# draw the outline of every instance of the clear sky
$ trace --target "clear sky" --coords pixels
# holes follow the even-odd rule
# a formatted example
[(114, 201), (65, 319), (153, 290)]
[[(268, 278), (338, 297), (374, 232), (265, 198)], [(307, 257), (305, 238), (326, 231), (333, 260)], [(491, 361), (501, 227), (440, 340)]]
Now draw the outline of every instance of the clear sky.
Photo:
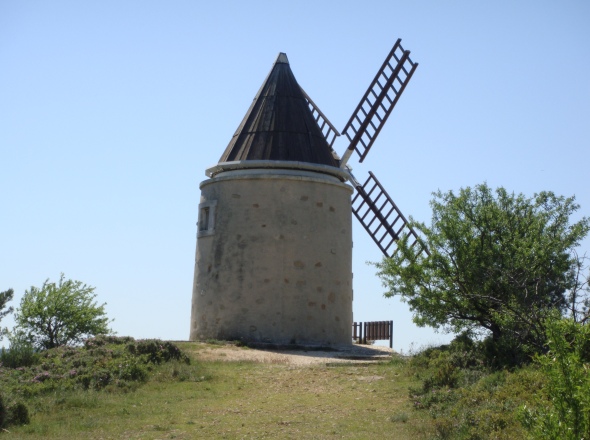
[[(64, 274), (94, 286), (119, 335), (185, 340), (188, 336), (200, 182), (207, 167), (216, 164), (279, 52), (286, 52), (298, 82), (336, 126), (342, 129), (397, 37), (420, 65), (364, 164), (351, 161), (355, 174), (361, 182), (373, 170), (405, 215), (430, 223), (430, 194), (486, 182), (531, 196), (542, 189), (578, 199), (581, 215), (590, 215), (588, 180), (590, 125), (590, 2), (584, 1), (337, 1), (99, 1), (0, 1), (0, 290), (15, 288), (15, 307), (26, 289)], [(400, 350), (448, 340), (450, 336), (415, 327), (406, 304), (382, 297), (384, 289), (368, 261), (379, 261), (382, 254), (356, 222), (354, 232), (354, 318), (358, 321), (394, 319), (394, 348)], [(347, 145), (342, 138), (334, 147), (340, 154)], [(588, 239), (580, 251), (590, 250)], [(12, 326), (9, 317), (1, 324)]]

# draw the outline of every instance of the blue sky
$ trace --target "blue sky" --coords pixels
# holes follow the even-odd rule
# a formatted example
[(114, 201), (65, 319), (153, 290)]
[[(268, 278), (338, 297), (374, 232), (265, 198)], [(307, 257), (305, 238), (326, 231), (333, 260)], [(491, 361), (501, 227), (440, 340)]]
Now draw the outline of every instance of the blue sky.
[[(364, 180), (368, 170), (373, 171), (405, 214), (429, 223), (431, 193), (487, 182), (527, 196), (546, 189), (565, 196), (575, 195), (581, 206), (579, 215), (590, 215), (588, 183), (590, 121), (590, 3), (584, 1), (452, 2), (347, 1), (249, 2), (146, 1), (54, 2), (5, 0), (0, 3), (0, 185), (0, 290), (15, 288), (15, 307), (26, 288), (59, 278), (59, 273), (95, 286), (99, 302), (105, 302), (115, 330), (122, 335), (184, 339), (188, 338), (199, 188), (206, 168), (217, 162), (279, 52), (286, 52), (297, 80), (338, 129), (343, 127), (397, 37), (420, 65), (364, 164), (350, 162), (358, 179)], [(413, 326), (406, 304), (382, 297), (383, 289), (373, 267), (364, 262), (380, 260), (380, 251), (357, 223), (354, 230), (354, 320), (394, 320), (394, 348), (399, 350), (449, 340), (449, 336)], [(341, 153), (346, 146), (342, 138), (334, 147)], [(588, 239), (579, 250), (590, 251)]]

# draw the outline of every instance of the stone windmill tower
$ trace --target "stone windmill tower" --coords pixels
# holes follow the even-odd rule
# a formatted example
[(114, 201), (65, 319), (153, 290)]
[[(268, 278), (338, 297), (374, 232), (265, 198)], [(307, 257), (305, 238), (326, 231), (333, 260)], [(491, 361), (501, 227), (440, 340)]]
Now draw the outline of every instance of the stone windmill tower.
[(238, 129), (217, 164), (205, 171), (209, 179), (201, 182), (195, 270), (192, 302), (190, 340), (210, 338), (291, 344), (350, 344), (352, 319), (352, 213), (354, 213), (385, 254), (402, 231), (419, 239), (372, 173), (363, 186), (355, 180), (345, 163), (355, 149), (363, 159), (417, 65), (409, 61), (409, 52), (402, 50), (399, 39), (343, 132), (349, 137), (350, 144), (342, 159), (331, 149), (338, 132), (297, 83), (285, 54), (279, 55)]

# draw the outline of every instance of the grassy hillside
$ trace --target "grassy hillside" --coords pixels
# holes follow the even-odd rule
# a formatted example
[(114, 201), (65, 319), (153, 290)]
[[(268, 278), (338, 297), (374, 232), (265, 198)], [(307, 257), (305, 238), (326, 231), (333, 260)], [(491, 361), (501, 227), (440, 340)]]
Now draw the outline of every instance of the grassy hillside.
[[(191, 360), (174, 359), (150, 366), (147, 376), (139, 381), (121, 379), (115, 373), (110, 373), (110, 382), (100, 386), (100, 373), (91, 380), (75, 380), (76, 375), (68, 377), (73, 366), (63, 360), (76, 357), (79, 370), (81, 358), (85, 358), (86, 372), (80, 374), (91, 375), (102, 372), (104, 379), (110, 363), (119, 371), (125, 368), (119, 361), (125, 356), (106, 358), (86, 347), (78, 350), (82, 356), (67, 355), (69, 349), (59, 349), (30, 369), (21, 369), (19, 378), (11, 378), (7, 368), (1, 368), (2, 392), (6, 400), (18, 399), (30, 409), (30, 423), (22, 426), (8, 426), (3, 435), (6, 438), (80, 439), (80, 438), (383, 438), (383, 434), (394, 438), (420, 438), (429, 434), (426, 414), (413, 412), (408, 396), (408, 387), (419, 383), (406, 373), (403, 363), (379, 365), (331, 364), (318, 366), (293, 366), (281, 362), (280, 364), (260, 364), (254, 362), (198, 362), (198, 351), (213, 345), (185, 343), (178, 345)], [(100, 352), (115, 354), (121, 344), (100, 345)], [(96, 356), (97, 368), (90, 368), (90, 356)], [(49, 365), (50, 362), (60, 364), (59, 369)], [(43, 375), (48, 377), (40, 381), (42, 372), (53, 371)]]
[[(532, 388), (539, 387), (539, 378), (532, 370), (523, 376), (506, 372), (489, 376), (483, 373), (467, 373), (449, 366), (445, 356), (432, 351), (411, 359), (396, 358), (376, 364), (348, 363), (327, 363), (301, 366), (285, 363), (225, 362), (199, 360), (199, 351), (220, 345), (193, 343), (181, 343), (176, 346), (158, 341), (134, 341), (130, 338), (113, 338), (77, 349), (57, 349), (44, 354), (33, 367), (16, 370), (2, 367), (0, 371), (0, 390), (6, 403), (24, 402), (29, 411), (30, 423), (20, 426), (8, 426), (1, 436), (8, 439), (27, 438), (60, 439), (142, 439), (247, 438), (340, 439), (523, 438), (524, 434), (514, 416), (515, 408), (524, 401)], [(244, 346), (234, 350), (250, 350)]]

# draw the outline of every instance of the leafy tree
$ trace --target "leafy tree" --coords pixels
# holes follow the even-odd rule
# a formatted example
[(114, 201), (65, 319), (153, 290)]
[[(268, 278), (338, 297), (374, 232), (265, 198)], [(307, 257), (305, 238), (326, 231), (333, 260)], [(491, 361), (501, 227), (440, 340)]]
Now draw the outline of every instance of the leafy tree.
[(490, 335), (491, 347), (512, 355), (543, 350), (545, 341), (544, 319), (554, 310), (564, 312), (567, 306), (567, 293), (578, 285), (576, 277), (580, 262), (573, 250), (588, 233), (590, 226), (588, 217), (573, 223), (569, 219), (579, 208), (574, 198), (559, 197), (550, 192), (535, 194), (532, 198), (508, 193), (503, 187), (492, 191), (485, 183), (472, 188), (460, 189), (459, 194), (436, 192), (431, 204), (433, 210), (432, 225), (428, 227), (422, 223), (412, 223), (424, 236), (431, 255), (422, 254), (416, 257), (407, 240), (400, 240), (397, 254), (376, 264), (382, 281), (388, 289), (385, 296), (390, 297), (398, 295), (407, 302), (414, 313), (414, 322), (421, 326), (426, 325), (451, 331)]
[[(9, 289), (3, 292), (0, 292), (0, 321), (8, 314), (12, 313), (13, 309), (14, 308), (10, 307), (6, 308), (8, 302), (12, 300), (14, 294), (13, 289)], [(0, 340), (2, 340), (4, 335), (7, 334), (7, 329), (0, 328)]]
[(104, 308), (105, 304), (99, 305), (93, 300), (97, 297), (94, 293), (95, 288), (74, 280), (66, 280), (62, 272), (58, 284), (46, 280), (41, 288), (33, 287), (26, 291), (16, 312), (15, 317), (17, 325), (17, 331), (23, 331), (28, 338), (39, 348), (47, 349), (65, 345), (74, 345), (91, 336), (111, 333)]

